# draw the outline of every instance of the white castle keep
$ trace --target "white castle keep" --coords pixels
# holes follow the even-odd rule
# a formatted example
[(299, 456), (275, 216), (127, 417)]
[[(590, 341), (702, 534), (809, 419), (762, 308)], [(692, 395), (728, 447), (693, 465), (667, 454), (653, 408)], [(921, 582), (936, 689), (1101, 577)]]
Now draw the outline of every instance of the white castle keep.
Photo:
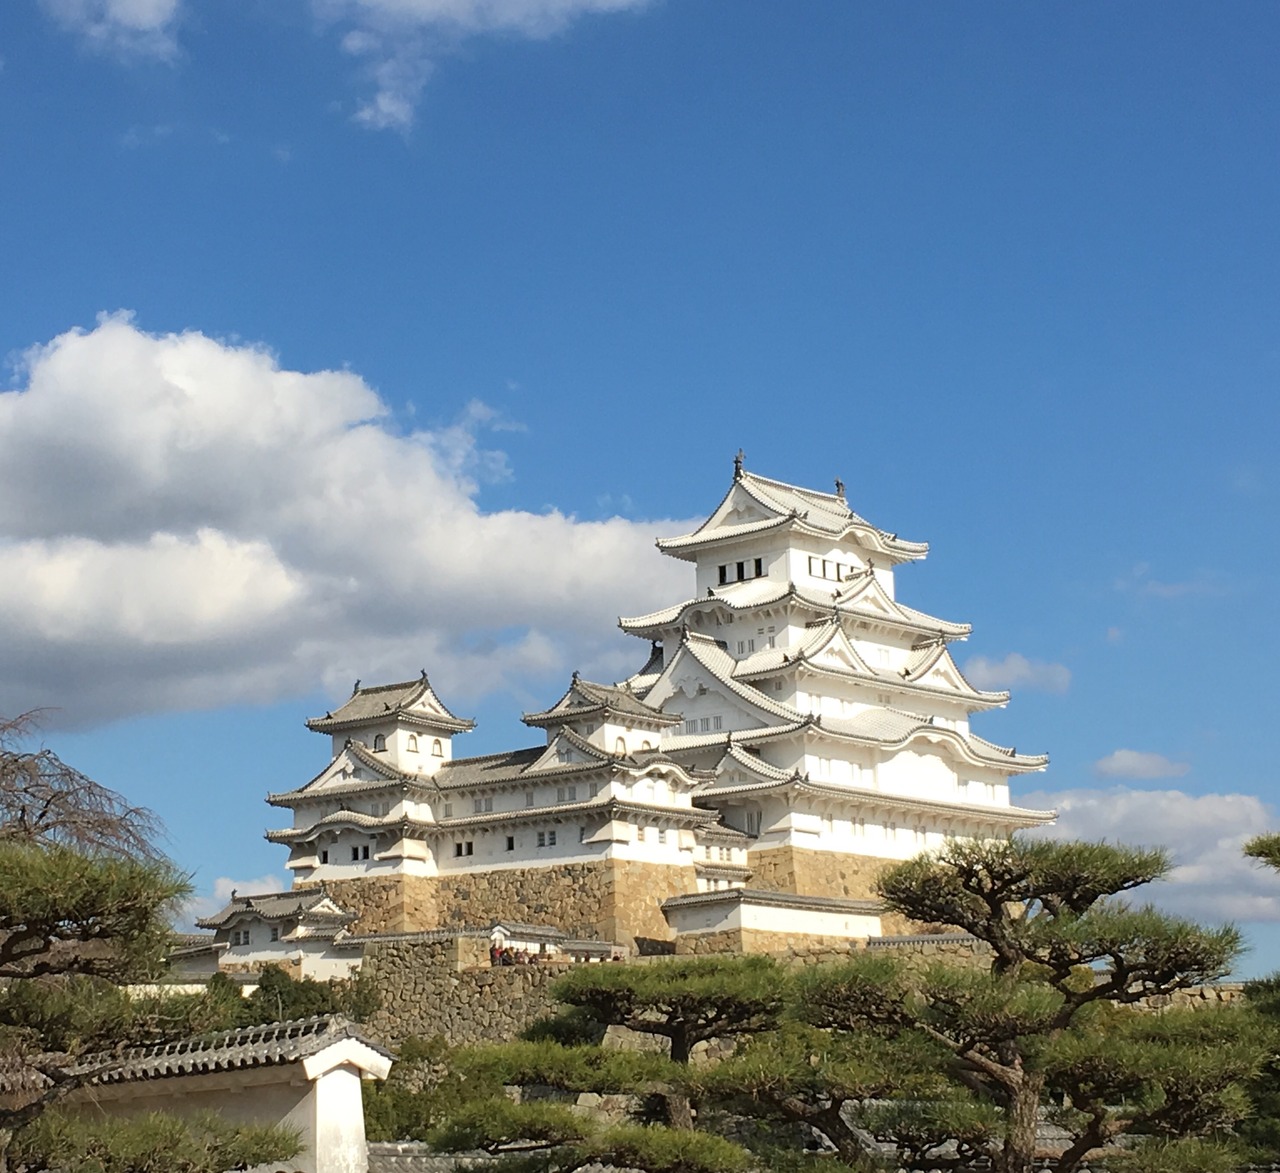
[(551, 926), (570, 934), (645, 948), (770, 950), (795, 941), (850, 941), (906, 927), (883, 923), (873, 886), (878, 868), (958, 838), (993, 838), (1050, 821), (1054, 813), (1012, 806), (1008, 779), (1044, 767), (1048, 759), (995, 745), (970, 731), (971, 716), (1007, 704), (1008, 693), (976, 690), (958, 669), (949, 645), (968, 636), (970, 625), (933, 617), (896, 601), (897, 567), (924, 558), (928, 547), (877, 528), (849, 509), (840, 482), (832, 495), (749, 474), (738, 457), (729, 491), (694, 533), (657, 541), (660, 552), (693, 564), (691, 597), (654, 613), (620, 620), (621, 629), (652, 644), (644, 667), (620, 683), (594, 683), (576, 676), (550, 708), (523, 716), (545, 739), (530, 747), (476, 757), (458, 756), (455, 740), (474, 726), (451, 712), (426, 679), (356, 689), (344, 704), (307, 725), (331, 739), (331, 761), (311, 782), (267, 800), (292, 812), (292, 825), (267, 837), (287, 847), (296, 890), (322, 885), (332, 901), (358, 915), (357, 934), (410, 932), (496, 922)]

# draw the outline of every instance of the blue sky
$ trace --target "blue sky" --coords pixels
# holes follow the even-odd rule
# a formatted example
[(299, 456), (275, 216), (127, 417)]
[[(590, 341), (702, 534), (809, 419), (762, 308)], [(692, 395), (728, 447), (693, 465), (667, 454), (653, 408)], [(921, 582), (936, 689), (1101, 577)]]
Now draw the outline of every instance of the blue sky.
[(1010, 709), (980, 720), (985, 736), (1053, 757), (1017, 797), (1061, 806), (1063, 832), (1168, 842), (1181, 867), (1159, 898), (1180, 912), (1245, 921), (1256, 949), (1245, 970), (1280, 967), (1280, 880), (1237, 860), (1241, 837), (1277, 823), (1272, 727), (1278, 635), (1265, 610), (1277, 587), (1275, 446), (1280, 375), (1280, 9), (1257, 3), (728, 4), (688, 0), (16, 0), (0, 7), (0, 534), (0, 713), (52, 705), (45, 736), (69, 760), (159, 812), (205, 900), (286, 870), (260, 833), (281, 819), (260, 796), (304, 782), (325, 762), (325, 745), (301, 725), (364, 680), (429, 673), (449, 703), (480, 720), (473, 753), (532, 739), (517, 714), (555, 699), (572, 669), (612, 680), (642, 659), (613, 621), (687, 593), (689, 573), (650, 544), (718, 501), (740, 445), (753, 471), (823, 488), (842, 476), (854, 507), (881, 526), (932, 544), (929, 560), (899, 575), (900, 598), (976, 628), (957, 656), (977, 683), (1014, 690)]

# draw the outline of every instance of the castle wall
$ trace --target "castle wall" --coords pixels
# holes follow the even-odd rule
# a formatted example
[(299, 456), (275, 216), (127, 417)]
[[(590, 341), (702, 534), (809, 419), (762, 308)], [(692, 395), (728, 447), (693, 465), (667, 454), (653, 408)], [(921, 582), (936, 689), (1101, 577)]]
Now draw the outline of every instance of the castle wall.
[(697, 892), (696, 876), (692, 865), (664, 865), (632, 860), (608, 859), (588, 862), (566, 862), (535, 868), (516, 868), (425, 877), (399, 875), (325, 882), (325, 886), (337, 903), (359, 915), (352, 931), (361, 934), (415, 932), (444, 927), (483, 927), (499, 920), (554, 926), (577, 938), (634, 945), (642, 952), (669, 951), (673, 933), (661, 911), (661, 902), (673, 896)]
[(509, 1041), (535, 1021), (554, 1012), (556, 1006), (549, 988), (568, 966), (551, 962), (525, 966), (489, 967), (486, 941), (447, 940), (443, 941), (392, 941), (372, 943), (366, 947), (364, 967), (380, 991), (381, 1005), (365, 1025), (371, 1035), (393, 1048), (411, 1036), (426, 1038), (443, 1035), (453, 1046)]
[(748, 865), (754, 870), (749, 884), (751, 888), (823, 897), (855, 899), (875, 899), (874, 883), (881, 870), (895, 861), (873, 857), (826, 851), (820, 851), (786, 845), (748, 852)]

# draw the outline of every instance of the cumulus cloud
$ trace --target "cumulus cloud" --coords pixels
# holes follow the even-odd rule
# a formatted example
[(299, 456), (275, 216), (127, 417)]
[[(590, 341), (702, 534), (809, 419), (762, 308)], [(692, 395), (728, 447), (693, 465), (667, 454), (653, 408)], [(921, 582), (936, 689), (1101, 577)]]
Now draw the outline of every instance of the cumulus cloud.
[(1096, 774), (1103, 777), (1153, 780), (1183, 776), (1191, 770), (1189, 764), (1173, 760), (1159, 753), (1137, 751), (1121, 748), (1095, 762), (1093, 768)]
[(963, 673), (979, 689), (996, 690), (1020, 687), (1057, 694), (1065, 693), (1070, 686), (1071, 672), (1066, 666), (1056, 663), (1031, 660), (1018, 653), (1010, 653), (1001, 660), (994, 660), (981, 656), (970, 657), (963, 666)]
[(1277, 812), (1255, 796), (1240, 794), (1193, 795), (1177, 790), (1149, 790), (1117, 786), (1107, 789), (1086, 789), (1025, 794), (1018, 801), (1036, 809), (1058, 809), (1058, 823), (1036, 833), (1063, 839), (1101, 839), (1135, 845), (1165, 847), (1170, 851), (1174, 867), (1167, 879), (1135, 894), (1179, 915), (1206, 921), (1280, 921), (1280, 875), (1242, 856), (1242, 843), (1263, 829), (1280, 824)]
[(90, 48), (129, 55), (169, 59), (177, 52), (176, 29), (179, 16), (180, 0), (41, 0), (42, 6), (59, 25), (78, 36)]
[(232, 898), (232, 893), (243, 896), (280, 892), (288, 889), (289, 884), (273, 873), (245, 880), (239, 880), (224, 876), (216, 878), (210, 891), (192, 896), (183, 906), (177, 918), (177, 926), (180, 931), (194, 931), (196, 920), (214, 915), (227, 905)]
[(480, 483), (507, 475), (505, 457), (482, 444), (483, 429), (502, 422), (475, 404), (453, 425), (404, 433), (377, 394), (355, 372), (286, 370), (265, 348), (219, 341), (197, 332), (155, 336), (118, 314), (32, 349), (20, 361), (19, 387), (0, 397), (0, 713), (50, 705), (71, 725), (156, 711), (278, 699), (324, 685), (338, 696), (352, 679), (400, 679), (426, 665), (452, 702), (464, 704), (500, 687), (519, 688), (573, 667), (619, 677), (647, 651), (616, 634), (616, 615), (647, 611), (687, 589), (685, 569), (653, 554), (652, 539), (684, 522), (582, 521), (559, 512), (485, 511), (479, 504)]

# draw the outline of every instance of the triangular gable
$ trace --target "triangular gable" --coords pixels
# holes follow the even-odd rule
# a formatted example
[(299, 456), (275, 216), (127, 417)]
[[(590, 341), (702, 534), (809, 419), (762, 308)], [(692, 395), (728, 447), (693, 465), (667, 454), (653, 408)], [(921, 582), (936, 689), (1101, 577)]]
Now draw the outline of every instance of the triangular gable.
[(858, 652), (841, 625), (833, 621), (825, 628), (820, 630), (819, 638), (812, 641), (804, 653), (804, 659), (815, 666), (829, 670), (864, 677), (874, 675)]
[(718, 697), (726, 716), (734, 715), (748, 723), (764, 726), (778, 725), (780, 717), (785, 721), (800, 720), (800, 715), (790, 708), (775, 701), (751, 686), (734, 680), (731, 675), (737, 662), (713, 641), (705, 637), (690, 634), (686, 636), (646, 698), (648, 704), (678, 713), (693, 699), (710, 693)]
[(331, 787), (346, 786), (354, 782), (366, 782), (373, 783), (401, 779), (401, 773), (375, 756), (358, 743), (348, 742), (333, 760), (318, 774), (295, 793), (322, 793)]
[(966, 679), (946, 647), (940, 644), (934, 654), (914, 672), (906, 678), (910, 683), (959, 693), (997, 698), (1007, 698), (1007, 693), (988, 693), (977, 690)]
[(525, 773), (535, 773), (540, 771), (559, 770), (575, 766), (601, 766), (612, 761), (612, 757), (566, 727), (561, 727), (548, 744), (544, 752), (526, 768)]
[(853, 580), (839, 595), (837, 600), (840, 606), (851, 608), (871, 616), (881, 616), (901, 623), (904, 618), (898, 605), (891, 599), (880, 581), (872, 574), (866, 574)]

